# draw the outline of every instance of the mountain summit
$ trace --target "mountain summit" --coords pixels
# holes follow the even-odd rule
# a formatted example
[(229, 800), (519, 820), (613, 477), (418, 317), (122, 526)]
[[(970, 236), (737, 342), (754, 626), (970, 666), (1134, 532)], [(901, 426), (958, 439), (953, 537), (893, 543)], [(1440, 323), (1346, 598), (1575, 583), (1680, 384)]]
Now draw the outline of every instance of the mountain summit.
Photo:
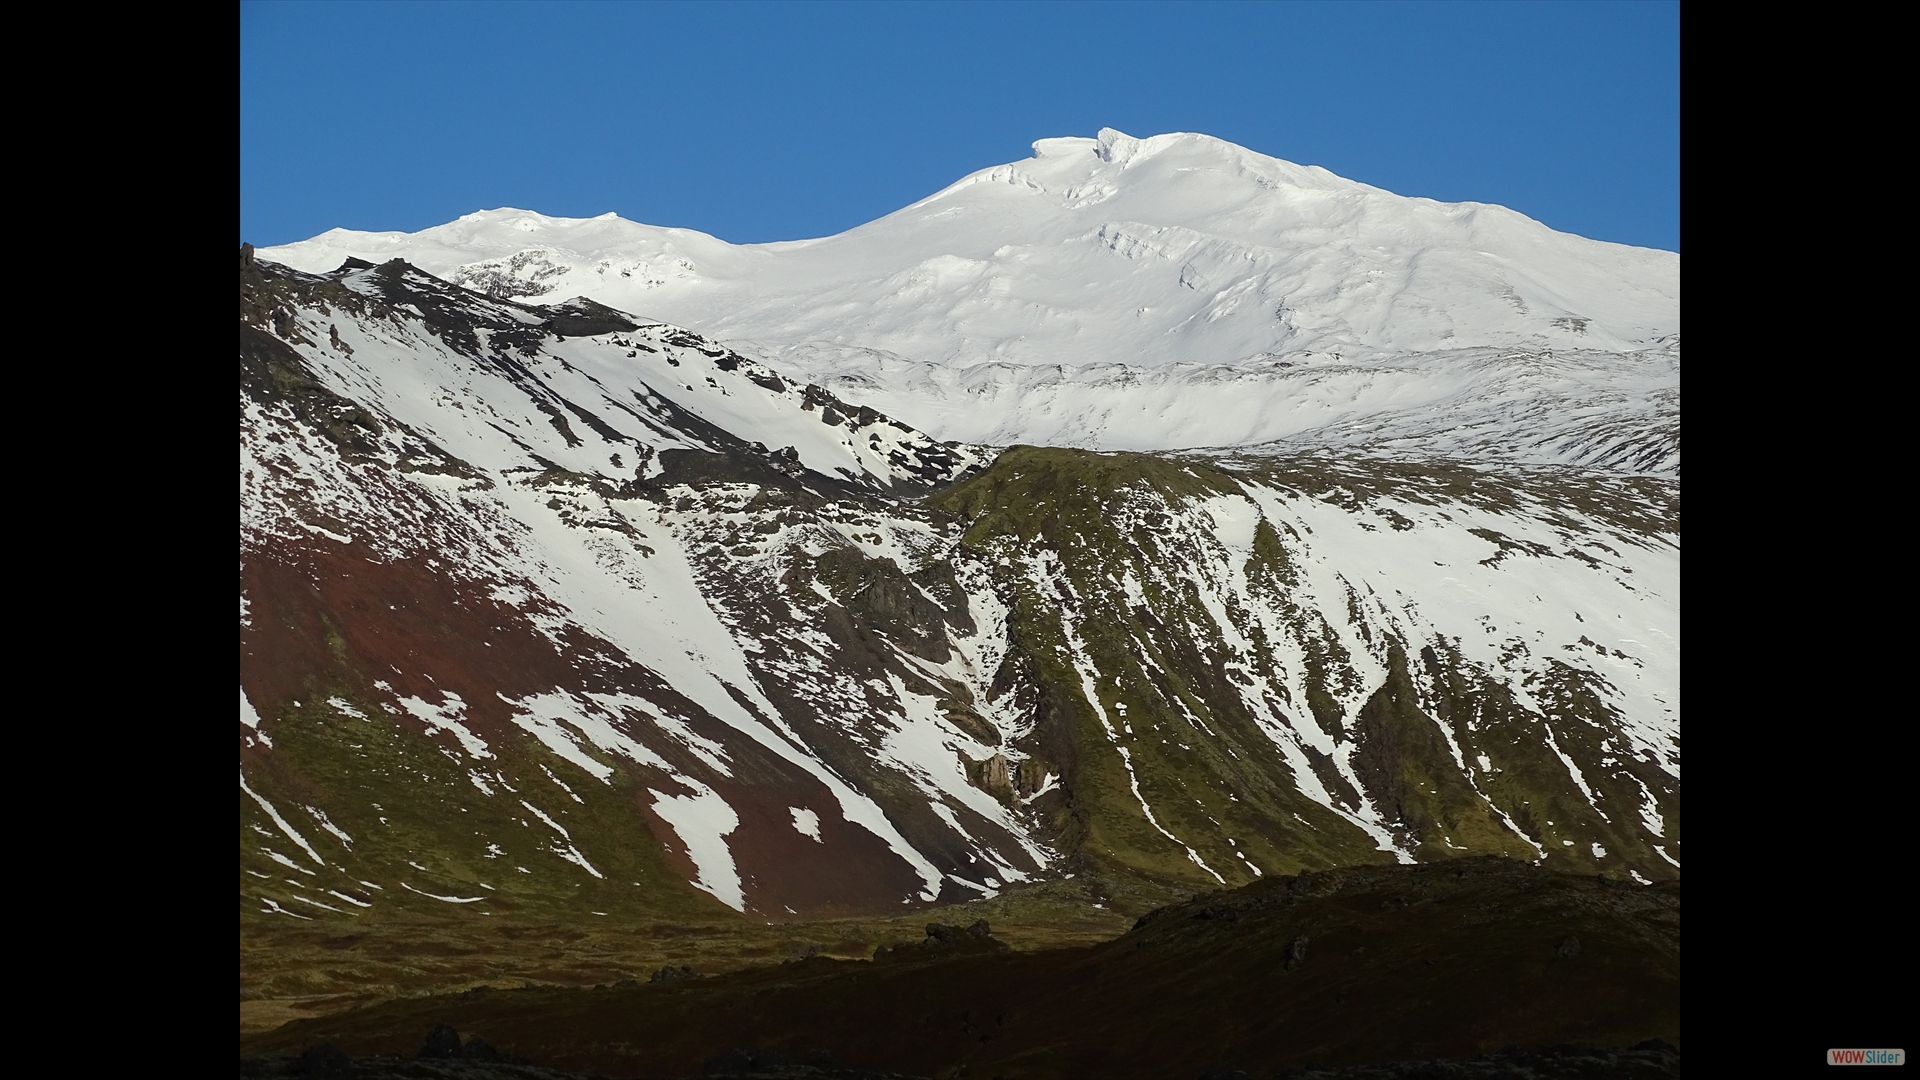
[[(738, 246), (695, 231), (652, 227), (612, 216), (568, 220), (510, 208), (481, 212), (415, 234), (333, 231), (259, 254), (299, 270), (329, 272), (349, 257), (380, 263), (400, 256), (422, 270), (497, 297), (544, 303), (576, 295), (687, 326), (942, 438), (1148, 450), (1318, 438), (1352, 421), (1427, 449), (1662, 470), (1677, 468), (1678, 255), (1562, 234), (1503, 206), (1409, 198), (1191, 132), (1136, 139), (1108, 127), (1095, 138), (1040, 139), (1030, 159), (983, 169), (912, 205), (834, 237)], [(1455, 432), (1495, 425), (1534, 434), (1531, 443), (1451, 443), (1406, 411), (1452, 413)]]
[(415, 234), (334, 231), (260, 254), (308, 272), (331, 270), (349, 255), (381, 262), (395, 256), (462, 284), (539, 302), (577, 294), (728, 337), (784, 346), (812, 340), (857, 344), (920, 360), (1041, 364), (1227, 363), (1262, 354), (1418, 352), (1477, 346), (1551, 346), (1614, 350), (1645, 349), (1679, 332), (1679, 256), (1560, 234), (1503, 206), (1407, 198), (1202, 135), (1178, 132), (1139, 140), (1109, 128), (1094, 138), (1040, 139), (1027, 160), (981, 170), (910, 206), (835, 237), (737, 247), (698, 232), (641, 225), (612, 216), (566, 220), (510, 209), (483, 212)]

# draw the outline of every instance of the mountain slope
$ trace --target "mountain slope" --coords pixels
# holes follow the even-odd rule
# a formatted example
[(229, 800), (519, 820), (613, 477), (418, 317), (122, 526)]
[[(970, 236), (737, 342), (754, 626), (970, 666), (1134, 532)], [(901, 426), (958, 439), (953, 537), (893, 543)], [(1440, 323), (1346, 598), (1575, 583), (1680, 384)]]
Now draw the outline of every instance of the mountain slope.
[[(519, 210), (484, 211), (416, 234), (334, 231), (262, 254), (306, 271), (329, 271), (349, 256), (380, 261), (401, 256), (432, 273), (497, 296), (544, 301), (575, 295), (688, 325), (857, 403), (871, 405), (942, 438), (1147, 450), (1308, 439), (1344, 422), (1428, 452), (1498, 451), (1512, 459), (1670, 471), (1677, 466), (1678, 255), (1570, 237), (1499, 206), (1405, 198), (1196, 133), (1135, 139), (1107, 128), (1096, 138), (1041, 139), (1031, 159), (979, 171), (901, 211), (833, 237), (739, 247), (690, 230), (655, 228), (615, 218), (559, 219)], [(1517, 441), (1486, 438), (1488, 427), (1511, 432), (1522, 422), (1538, 437)], [(1447, 429), (1480, 436), (1466, 442), (1432, 430), (1436, 413), (1448, 415)]]
[(243, 255), (241, 271), (241, 891), (247, 918), (351, 921), (373, 906), (440, 912), (448, 917), (823, 916), (990, 895), (1013, 883), (1078, 871), (1208, 888), (1321, 866), (1499, 853), (1653, 881), (1678, 867), (1677, 487), (1671, 480), (1545, 467), (1520, 471), (1330, 455), (1136, 455), (946, 444), (686, 331), (580, 300), (543, 308), (481, 295), (397, 262), (309, 275)]
[[(942, 874), (890, 825), (887, 814), (794, 740), (747, 670), (741, 646), (702, 597), (670, 507), (634, 497), (682, 474), (724, 471), (812, 500), (952, 474), (969, 455), (772, 378), (764, 369), (683, 332), (575, 307), (536, 312), (495, 303), (395, 265), (312, 279), (253, 262), (242, 269), (242, 687), (244, 828), (274, 840), (247, 844), (260, 881), (331, 865), (312, 845), (334, 846), (332, 865), (388, 864), (406, 891), (466, 901), (518, 887), (537, 891), (543, 871), (567, 875), (565, 887), (650, 876), (643, 895), (658, 893), (661, 860), (733, 908), (764, 889), (769, 910), (838, 910), (874, 895), (936, 897)], [(399, 890), (349, 874), (327, 888), (280, 893), (339, 908)], [(726, 421), (752, 416), (755, 432), (788, 434), (791, 444), (773, 451), (735, 438), (674, 399)], [(724, 837), (765, 859), (744, 882)], [(611, 844), (597, 851), (578, 829)]]

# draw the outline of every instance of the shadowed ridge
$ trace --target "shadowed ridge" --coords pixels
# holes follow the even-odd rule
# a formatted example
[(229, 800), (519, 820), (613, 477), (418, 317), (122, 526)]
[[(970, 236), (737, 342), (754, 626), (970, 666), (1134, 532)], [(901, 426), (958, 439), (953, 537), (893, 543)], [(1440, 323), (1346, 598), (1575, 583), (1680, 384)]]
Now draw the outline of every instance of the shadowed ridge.
[[(742, 1045), (795, 1060), (827, 1052), (840, 1067), (933, 1075), (1155, 1078), (1242, 1073), (1263, 1078), (1281, 1070), (1463, 1061), (1490, 1054), (1525, 1052), (1535, 1064), (1586, 1054), (1566, 1047), (1624, 1048), (1678, 1043), (1678, 883), (1641, 887), (1488, 857), (1424, 866), (1357, 867), (1271, 879), (1161, 908), (1114, 941), (1086, 948), (941, 958), (937, 950), (916, 950), (913, 959), (877, 964), (819, 958), (713, 978), (608, 990), (508, 992), (472, 1001), (440, 998), (399, 1002), (325, 1020), (300, 1022), (242, 1045), (282, 1053), (325, 1039), (349, 1052), (378, 1053), (410, 1044), (432, 1023), (451, 1023), (508, 1052), (560, 1067), (622, 1075), (687, 1076)], [(1355, 1077), (1412, 1075), (1380, 1070)]]

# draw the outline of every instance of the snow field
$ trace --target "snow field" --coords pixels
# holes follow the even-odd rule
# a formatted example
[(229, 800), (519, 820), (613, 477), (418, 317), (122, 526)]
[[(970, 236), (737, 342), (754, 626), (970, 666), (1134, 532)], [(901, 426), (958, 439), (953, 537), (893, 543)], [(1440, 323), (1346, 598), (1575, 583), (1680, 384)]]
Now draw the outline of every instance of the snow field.
[[(380, 263), (397, 256), (446, 279), (547, 304), (575, 295), (701, 330), (802, 383), (815, 382), (945, 440), (1155, 450), (1307, 440), (1669, 471), (1677, 468), (1679, 255), (1562, 235), (1500, 206), (1410, 199), (1193, 133), (1135, 139), (1107, 128), (1096, 139), (1041, 139), (1029, 160), (983, 169), (896, 213), (830, 238), (737, 247), (689, 230), (655, 228), (615, 218), (563, 219), (515, 209), (485, 211), (415, 234), (335, 231), (259, 254), (306, 271), (329, 272), (350, 255)], [(866, 438), (813, 431), (796, 444), (810, 465), (852, 455), (882, 465)], [(709, 389), (698, 366), (667, 372), (641, 352), (651, 383), (669, 396)], [(763, 421), (738, 383), (713, 376), (743, 424)]]

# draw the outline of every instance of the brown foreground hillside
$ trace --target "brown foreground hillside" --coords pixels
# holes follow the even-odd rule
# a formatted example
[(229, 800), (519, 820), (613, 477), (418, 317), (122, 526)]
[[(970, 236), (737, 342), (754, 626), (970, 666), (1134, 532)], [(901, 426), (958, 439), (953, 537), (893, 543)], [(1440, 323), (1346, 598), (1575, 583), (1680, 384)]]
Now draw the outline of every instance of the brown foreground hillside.
[(818, 957), (725, 975), (575, 990), (500, 990), (389, 1002), (242, 1038), (243, 1055), (287, 1055), (327, 1043), (348, 1055), (415, 1055), (429, 1030), (442, 1023), (533, 1065), (610, 1077), (676, 1078), (783, 1059), (796, 1075), (828, 1076), (831, 1068), (945, 1078), (1195, 1078), (1211, 1071), (1265, 1077), (1284, 1070), (1472, 1057), (1499, 1051), (1561, 1046), (1627, 1047), (1655, 1038), (1679, 1044), (1679, 883), (1640, 886), (1489, 857), (1413, 866), (1369, 866), (1270, 879), (1156, 910), (1115, 940), (1087, 947), (1016, 953), (982, 932), (945, 927), (866, 961)]

